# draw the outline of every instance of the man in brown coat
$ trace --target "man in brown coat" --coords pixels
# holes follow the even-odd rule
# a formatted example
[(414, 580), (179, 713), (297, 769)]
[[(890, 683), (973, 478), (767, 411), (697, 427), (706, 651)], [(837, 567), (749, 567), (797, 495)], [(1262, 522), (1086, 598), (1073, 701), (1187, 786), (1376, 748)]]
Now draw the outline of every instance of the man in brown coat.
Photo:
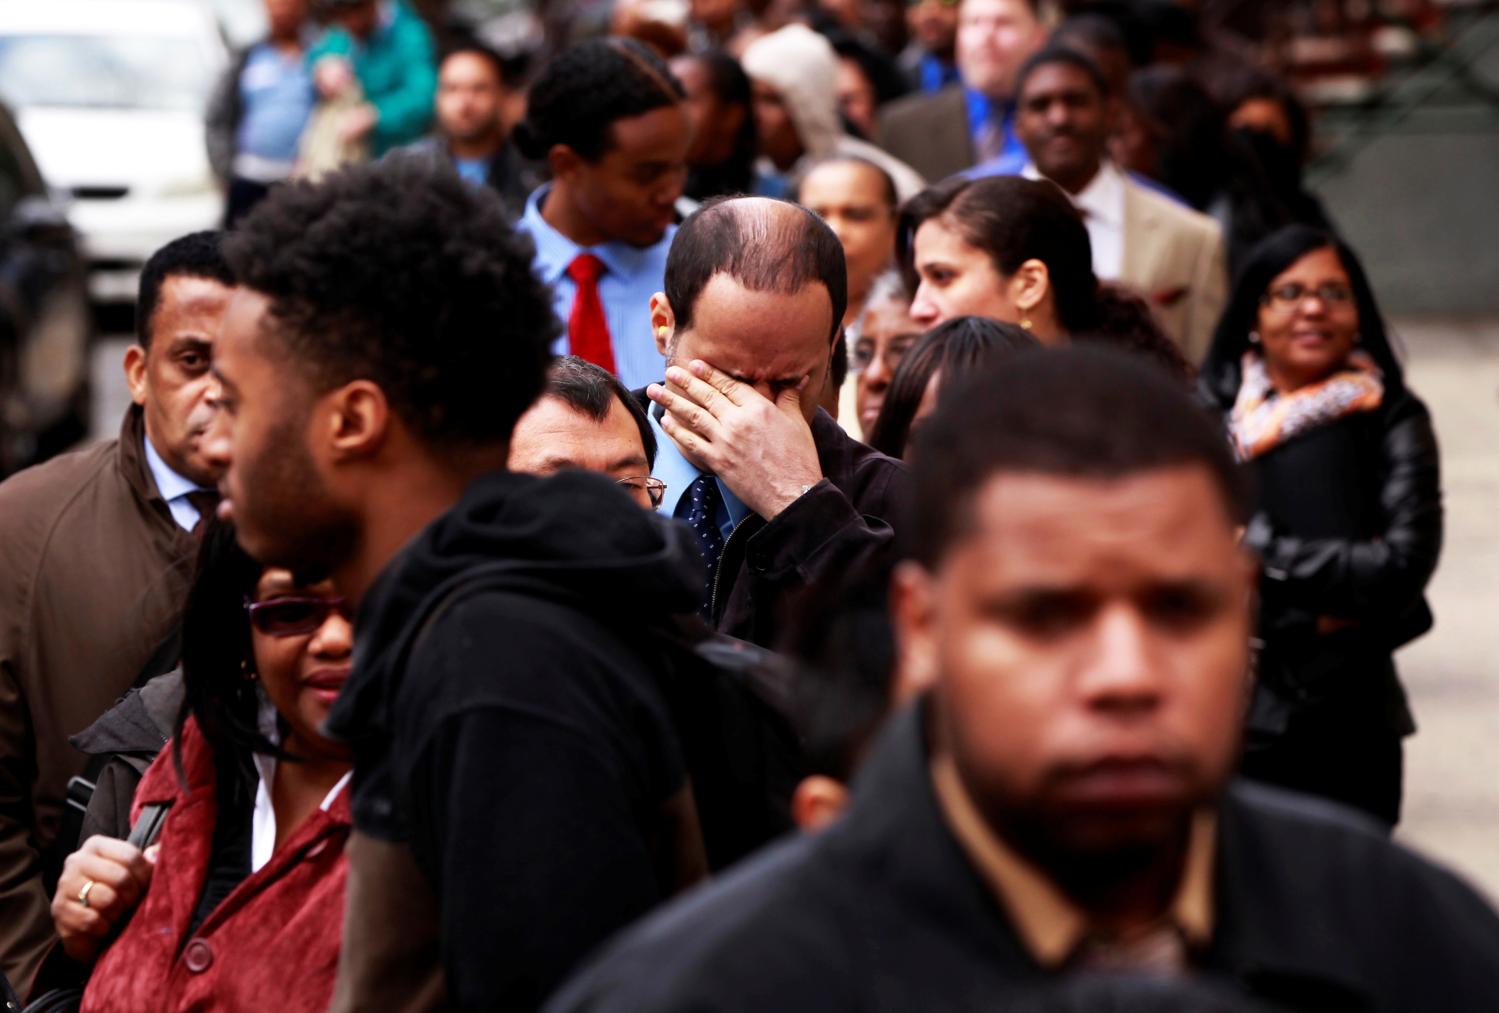
[(196, 233), (171, 242), (149, 260), (141, 277), (136, 343), (125, 355), (125, 371), (133, 399), (118, 440), (66, 455), (21, 472), (0, 485), (0, 969), (21, 997), (29, 993), (37, 969), (54, 937), (49, 908), (56, 864), (75, 842), (58, 840), (68, 781), (83, 770), (85, 759), (67, 739), (85, 728), (127, 691), (159, 655), (167, 663), (195, 552), (194, 528), (202, 511), (210, 510), (218, 472), (202, 455), (200, 445), (219, 391), (210, 371), (212, 349), (233, 283), (216, 233)]

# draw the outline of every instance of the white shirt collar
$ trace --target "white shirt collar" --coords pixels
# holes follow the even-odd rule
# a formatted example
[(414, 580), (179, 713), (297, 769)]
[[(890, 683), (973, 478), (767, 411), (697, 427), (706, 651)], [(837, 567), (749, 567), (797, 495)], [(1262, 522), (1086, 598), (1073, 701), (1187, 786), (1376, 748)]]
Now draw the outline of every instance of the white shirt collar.
[[(252, 759), (259, 776), (252, 816), (252, 839), (251, 872), (258, 872), (269, 862), (273, 854), (277, 833), (275, 812), (269, 790), (274, 781), (277, 760), (273, 756), (254, 752)], [(279, 744), (280, 738), (278, 713), (265, 695), (264, 690), (260, 688), (261, 704), (258, 716), (259, 731), (272, 743)], [(326, 812), (351, 780), (352, 769), (341, 777), (322, 800), (319, 808)]]
[[(1112, 162), (1106, 160), (1101, 163), (1100, 169), (1086, 187), (1076, 195), (1068, 194), (1075, 207), (1084, 212), (1086, 217), (1116, 227), (1123, 226), (1126, 183), (1124, 176)], [(1021, 174), (1029, 179), (1038, 180), (1044, 178), (1032, 161), (1027, 163)]]

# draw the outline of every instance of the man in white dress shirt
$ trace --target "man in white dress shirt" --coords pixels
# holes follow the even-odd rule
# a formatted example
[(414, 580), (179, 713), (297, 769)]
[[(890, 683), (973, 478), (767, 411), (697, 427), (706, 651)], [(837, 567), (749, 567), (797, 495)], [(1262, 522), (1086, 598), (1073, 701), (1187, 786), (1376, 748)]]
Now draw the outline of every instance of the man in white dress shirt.
[(1052, 47), (1037, 54), (1023, 68), (1017, 81), (1016, 131), (1031, 158), (1023, 175), (1051, 180), (1064, 190), (1083, 214), (1091, 242), (1094, 272), (1101, 280), (1121, 282), (1148, 301), (1164, 329), (1193, 364), (1202, 361), (1226, 297), (1226, 273), (1221, 230), (1215, 221), (1131, 180), (1105, 157), (1116, 103), (1100, 70), (1086, 57), (1070, 49)]

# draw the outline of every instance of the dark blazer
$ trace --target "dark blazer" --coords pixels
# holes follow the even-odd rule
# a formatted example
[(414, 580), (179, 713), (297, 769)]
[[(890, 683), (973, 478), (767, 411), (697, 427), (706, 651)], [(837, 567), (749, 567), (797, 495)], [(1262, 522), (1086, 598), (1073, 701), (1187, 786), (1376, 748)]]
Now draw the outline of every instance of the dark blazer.
[(83, 770), (86, 758), (71, 746), (67, 737), (85, 729), (125, 693), (177, 626), (198, 543), (177, 525), (153, 483), (144, 455), (144, 423), (140, 407), (130, 408), (118, 440), (60, 457), (14, 475), (0, 486), (0, 969), (20, 994), (29, 993), (31, 978), (55, 935), (50, 914), (50, 883), (44, 881), (44, 860), (57, 837), (68, 780)]
[(977, 161), (969, 128), (966, 96), (963, 86), (958, 83), (935, 93), (908, 96), (890, 104), (882, 113), (878, 126), (878, 145), (910, 166), (933, 184), (967, 169)]
[[(541, 167), (523, 157), (508, 139), (489, 159), (485, 181), (487, 186), (500, 196), (513, 221), (523, 216), (528, 195), (543, 182), (545, 177)], [(408, 144), (401, 151), (416, 157), (426, 159), (434, 166), (441, 165), (452, 166), (454, 160), (446, 143), (441, 137), (433, 135)]]
[[(827, 831), (787, 842), (664, 909), (627, 933), (550, 1003), (550, 1011), (718, 1011), (991, 1010), (1012, 1008), (1005, 1000), (1056, 986), (1057, 979), (1033, 962), (994, 896), (945, 824), (931, 786), (921, 707), (900, 714), (880, 740), (857, 783), (851, 809)], [(1215, 872), (1215, 938), (1197, 962), (1205, 982), (1268, 1000), (1274, 1007), (1311, 1010), (1461, 1010), (1490, 1008), (1499, 985), (1499, 918), (1475, 892), (1450, 874), (1401, 848), (1343, 808), (1265, 788), (1237, 784), (1221, 804)]]
[[(770, 522), (752, 513), (726, 539), (717, 567), (712, 621), (717, 632), (774, 649), (787, 606), (807, 587), (834, 583), (841, 574), (860, 572), (894, 561), (900, 549), (898, 533), (905, 530), (910, 498), (909, 474), (904, 464), (849, 437), (831, 416), (820, 408), (810, 425), (824, 479)], [(652, 405), (642, 390), (634, 392), (643, 409), (650, 412)]]

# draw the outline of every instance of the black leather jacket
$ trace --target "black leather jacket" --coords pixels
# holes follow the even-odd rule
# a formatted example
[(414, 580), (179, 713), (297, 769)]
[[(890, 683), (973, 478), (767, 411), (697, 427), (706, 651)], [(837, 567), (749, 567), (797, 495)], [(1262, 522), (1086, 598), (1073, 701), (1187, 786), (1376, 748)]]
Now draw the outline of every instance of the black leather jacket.
[[(1375, 411), (1356, 414), (1296, 437), (1253, 460), (1249, 466), (1255, 488), (1254, 510), (1245, 541), (1262, 558), (1260, 635), (1263, 641), (1261, 677), (1303, 707), (1335, 701), (1346, 707), (1357, 696), (1401, 734), (1414, 729), (1389, 661), (1391, 652), (1431, 629), (1432, 617), (1423, 595), (1439, 559), (1444, 529), (1438, 448), (1428, 409), (1398, 381), (1388, 386), (1383, 404)], [(1237, 369), (1205, 373), (1203, 394), (1226, 415), (1237, 389)], [(1370, 687), (1371, 668), (1389, 672), (1381, 688)]]

